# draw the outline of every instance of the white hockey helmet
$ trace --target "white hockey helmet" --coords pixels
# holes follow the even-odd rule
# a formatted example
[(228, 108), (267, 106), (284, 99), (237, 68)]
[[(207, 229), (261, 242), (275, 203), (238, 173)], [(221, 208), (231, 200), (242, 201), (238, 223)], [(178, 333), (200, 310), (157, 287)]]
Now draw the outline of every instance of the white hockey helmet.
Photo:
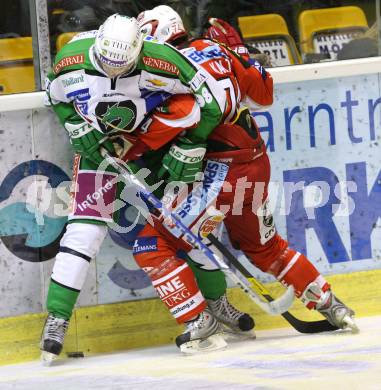
[(118, 14), (114, 14), (107, 18), (105, 22), (99, 27), (95, 40), (94, 53), (98, 63), (105, 72), (110, 78), (118, 76), (122, 74), (131, 72), (136, 66), (143, 43), (143, 38), (137, 21), (134, 17), (123, 16)]
[(150, 35), (161, 42), (171, 43), (181, 37), (186, 37), (187, 34), (180, 16), (174, 9), (166, 5), (161, 5), (152, 9), (140, 13), (137, 18), (141, 31), (145, 35)]

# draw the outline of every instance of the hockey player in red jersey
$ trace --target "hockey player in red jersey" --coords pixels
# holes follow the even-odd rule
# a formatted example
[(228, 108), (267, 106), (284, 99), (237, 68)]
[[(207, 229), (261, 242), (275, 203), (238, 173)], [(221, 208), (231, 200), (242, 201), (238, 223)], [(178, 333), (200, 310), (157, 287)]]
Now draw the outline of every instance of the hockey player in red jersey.
[[(224, 222), (233, 246), (243, 251), (260, 270), (272, 274), (284, 285), (293, 285), (296, 295), (310, 309), (316, 309), (334, 325), (340, 328), (349, 327), (357, 331), (353, 318), (354, 312), (336, 298), (327, 282), (305, 255), (289, 247), (288, 242), (277, 233), (273, 218), (268, 207), (268, 186), (270, 178), (270, 164), (264, 143), (256, 125), (247, 108), (242, 107), (242, 102), (249, 105), (251, 109), (272, 104), (273, 88), (271, 75), (256, 62), (252, 66), (234, 52), (207, 39), (198, 39), (186, 43), (187, 35), (178, 14), (168, 6), (160, 6), (143, 13), (138, 17), (143, 32), (182, 48), (183, 54), (203, 67), (224, 85), (229, 104), (225, 112), (225, 123), (220, 125), (210, 134), (197, 134), (197, 141), (207, 143), (205, 176), (207, 180), (213, 164), (214, 174), (222, 176), (224, 183), (219, 190), (215, 204), (217, 210), (223, 210), (225, 217)], [(179, 322), (184, 322), (188, 325), (185, 333), (177, 338), (177, 345), (186, 344), (200, 338), (204, 338), (213, 333), (213, 328), (208, 329), (208, 323), (201, 315), (207, 304), (199, 295), (199, 291), (183, 260), (176, 255), (179, 243), (158, 225), (154, 228), (147, 224), (138, 237), (135, 244), (137, 248), (142, 248), (142, 243), (155, 240), (156, 251), (137, 250), (134, 254), (136, 261), (148, 274), (157, 288), (164, 284), (178, 285), (179, 299), (175, 306), (165, 295), (161, 298)], [(141, 140), (155, 150), (168, 142), (168, 138), (162, 143), (155, 138), (155, 129), (172, 127), (173, 134), (180, 134), (195, 123), (187, 122), (187, 118), (191, 117), (193, 97), (177, 97), (173, 100), (168, 100), (164, 110), (156, 111), (145, 128)], [(159, 176), (166, 177), (166, 181), (177, 180), (188, 182), (195, 180), (198, 172), (184, 167), (192, 156), (188, 151), (192, 142), (184, 136), (176, 138), (169, 151), (164, 157)], [(232, 27), (219, 20), (208, 31), (207, 36), (217, 37), (229, 44), (235, 43), (234, 49), (242, 54), (247, 55), (237, 34)], [(213, 313), (218, 319), (218, 308), (208, 302)], [(188, 218), (190, 226), (197, 222)], [(179, 293), (186, 290), (185, 296)], [(222, 165), (227, 166), (225, 171)]]

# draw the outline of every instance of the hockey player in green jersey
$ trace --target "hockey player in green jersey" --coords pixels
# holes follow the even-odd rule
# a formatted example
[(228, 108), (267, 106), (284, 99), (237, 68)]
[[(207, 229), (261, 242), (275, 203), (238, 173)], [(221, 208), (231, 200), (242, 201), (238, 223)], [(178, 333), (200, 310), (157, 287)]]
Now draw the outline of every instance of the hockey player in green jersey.
[[(136, 20), (118, 15), (113, 15), (96, 31), (81, 33), (57, 54), (52, 73), (48, 76), (47, 93), (50, 103), (67, 131), (76, 154), (73, 179), (74, 189), (73, 209), (69, 217), (69, 223), (62, 239), (53, 270), (47, 298), (48, 315), (41, 340), (42, 358), (49, 363), (61, 352), (64, 338), (74, 306), (85, 279), (90, 262), (98, 252), (107, 232), (107, 223), (112, 223), (116, 215), (112, 205), (119, 189), (112, 183), (117, 175), (111, 168), (99, 173), (98, 166), (104, 161), (100, 151), (100, 145), (115, 155), (122, 155), (128, 152), (140, 154), (139, 146), (130, 143), (127, 136), (146, 120), (153, 109), (173, 94), (193, 94), (197, 100), (191, 112), (195, 126), (187, 134), (187, 138), (177, 146), (177, 152), (185, 158), (177, 164), (176, 172), (192, 182), (201, 170), (206, 149), (203, 141), (221, 120), (224, 111), (226, 95), (213, 77), (193, 63), (172, 47), (147, 40), (143, 41)], [(214, 323), (215, 332), (220, 331), (217, 321), (208, 313)]]

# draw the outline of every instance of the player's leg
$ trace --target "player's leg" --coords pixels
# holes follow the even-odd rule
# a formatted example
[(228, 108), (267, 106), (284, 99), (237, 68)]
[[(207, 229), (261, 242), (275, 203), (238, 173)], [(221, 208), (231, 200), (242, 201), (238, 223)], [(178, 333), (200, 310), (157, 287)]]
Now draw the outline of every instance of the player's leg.
[(171, 242), (170, 238), (166, 238), (151, 226), (147, 224), (139, 234), (135, 242), (133, 250), (135, 261), (149, 276), (158, 295), (169, 310), (178, 323), (186, 325), (186, 331), (176, 338), (176, 344), (184, 352), (192, 352), (200, 350), (218, 349), (227, 346), (222, 337), (218, 335), (222, 330), (220, 324), (207, 308), (207, 303), (198, 287), (191, 268), (184, 260), (176, 256), (177, 248), (175, 242)]
[(45, 323), (42, 335), (40, 348), (44, 352), (42, 356), (44, 360), (48, 361), (53, 359), (60, 354), (73, 309), (84, 283), (90, 263), (91, 259), (95, 257), (99, 250), (107, 231), (106, 226), (87, 223), (70, 223), (67, 227), (64, 235), (60, 243), (60, 248), (55, 260), (47, 297), (47, 306), (48, 316)]
[(42, 351), (42, 359), (48, 363), (60, 354), (73, 309), (84, 283), (91, 260), (96, 256), (107, 233), (106, 222), (111, 221), (112, 214), (105, 212), (104, 207), (99, 205), (99, 199), (103, 199), (105, 205), (109, 205), (114, 199), (116, 188), (109, 183), (115, 174), (105, 172), (96, 178), (96, 167), (84, 159), (75, 157), (73, 184), (74, 188), (73, 197), (75, 208), (70, 216), (66, 231), (60, 243), (60, 248), (55, 260), (48, 291), (47, 300), (47, 308), (48, 314), (42, 334), (40, 347)]
[[(202, 294), (207, 300), (209, 308), (217, 318), (224, 325), (224, 329), (230, 334), (233, 333), (242, 337), (255, 337), (254, 331), (250, 331), (254, 328), (254, 320), (246, 313), (241, 312), (228, 301), (226, 294), (227, 287), (224, 274), (201, 251), (193, 249), (189, 251), (185, 259), (193, 271)], [(214, 213), (214, 204), (223, 185), (223, 180), (228, 172), (227, 165), (208, 160), (205, 165), (204, 180), (203, 184), (196, 184), (192, 189), (191, 193), (184, 194), (178, 193), (179, 201), (176, 200), (176, 213), (183, 216), (182, 222), (187, 224), (193, 230), (195, 234), (201, 234), (198, 230), (202, 225), (206, 229), (210, 228), (211, 221), (208, 216)]]
[[(289, 247), (288, 242), (278, 235), (276, 230), (273, 217), (268, 206), (267, 195), (267, 185), (269, 177), (270, 167), (268, 157), (265, 155), (249, 165), (244, 164), (237, 170), (237, 177), (246, 176), (255, 180), (255, 185), (248, 189), (241, 206), (236, 208), (236, 212), (230, 213), (225, 220), (226, 226), (233, 246), (242, 250), (258, 268), (265, 272), (270, 273), (286, 286), (290, 285), (294, 287), (296, 296), (310, 309), (316, 309), (322, 314), (333, 324), (341, 328), (349, 326), (354, 330), (355, 326), (353, 320), (354, 312), (335, 297), (331, 290), (330, 286), (324, 278), (304, 254), (300, 253)], [(234, 172), (234, 167), (229, 171)], [(261, 192), (255, 194), (256, 190)]]
[(262, 250), (257, 250), (252, 243), (232, 234), (233, 243), (239, 238), (240, 247), (259, 269), (272, 274), (283, 284), (287, 286), (292, 285), (295, 290), (295, 295), (310, 309), (317, 309), (332, 324), (340, 328), (345, 328), (349, 326), (352, 330), (357, 331), (356, 326), (353, 319), (354, 315), (354, 311), (341, 302), (333, 293), (331, 287), (324, 278), (304, 254), (300, 253), (289, 247), (287, 241), (282, 238), (277, 234), (270, 240), (264, 244)]
[(193, 250), (185, 257), (196, 278), (198, 286), (208, 303), (209, 308), (220, 323), (224, 324), (224, 328), (227, 333), (246, 338), (255, 338), (255, 334), (253, 330), (255, 324), (253, 319), (250, 315), (239, 310), (233, 305), (229, 301), (226, 294), (227, 285), (224, 273), (220, 270), (215, 268), (201, 251)]

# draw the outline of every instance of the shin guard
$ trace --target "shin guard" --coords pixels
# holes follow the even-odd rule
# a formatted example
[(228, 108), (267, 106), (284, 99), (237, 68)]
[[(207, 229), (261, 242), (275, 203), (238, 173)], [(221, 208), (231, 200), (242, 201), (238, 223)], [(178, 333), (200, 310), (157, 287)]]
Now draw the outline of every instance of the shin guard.
[(145, 233), (153, 233), (153, 227), (146, 226), (140, 234), (134, 245), (134, 257), (138, 265), (146, 272), (150, 279), (160, 298), (170, 311), (178, 323), (182, 323), (188, 321), (196, 316), (206, 308), (207, 304), (198, 286), (192, 271), (185, 261), (175, 256), (176, 250), (169, 245), (166, 240), (159, 236), (146, 236)]
[(60, 248), (55, 261), (52, 273), (47, 299), (47, 311), (59, 318), (70, 319), (75, 304), (79, 294), (83, 286), (91, 260), (98, 252), (105, 236), (107, 232), (107, 227), (103, 225), (99, 225), (82, 223), (72, 223), (67, 226), (66, 231), (60, 243)]
[(311, 283), (317, 284), (324, 293), (329, 287), (329, 285), (324, 278), (310, 261), (302, 254), (288, 247), (287, 247), (276, 260), (272, 263), (270, 268), (267, 272), (271, 273), (283, 284), (287, 286), (292, 285), (294, 288), (296, 297), (301, 298), (302, 302), (310, 309), (314, 308), (317, 302), (306, 298), (305, 291)]

